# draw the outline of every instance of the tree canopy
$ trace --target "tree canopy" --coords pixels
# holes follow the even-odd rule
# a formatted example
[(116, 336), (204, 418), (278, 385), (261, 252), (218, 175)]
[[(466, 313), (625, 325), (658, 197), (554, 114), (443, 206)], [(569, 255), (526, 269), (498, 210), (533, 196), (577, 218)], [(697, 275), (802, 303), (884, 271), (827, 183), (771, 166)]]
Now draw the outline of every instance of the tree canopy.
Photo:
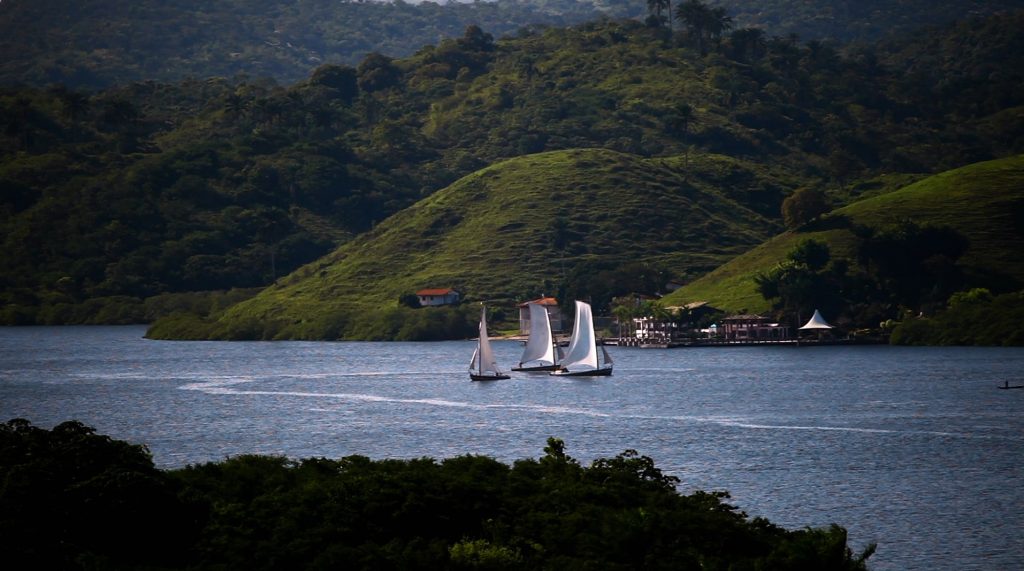
[(357, 569), (405, 568), (428, 569), (478, 568), (499, 569), (578, 568), (627, 569), (734, 568), (863, 570), (874, 547), (854, 555), (840, 526), (788, 531), (762, 518), (751, 519), (730, 503), (725, 492), (677, 493), (676, 479), (663, 473), (650, 458), (631, 450), (584, 466), (567, 454), (565, 442), (551, 437), (541, 457), (504, 464), (487, 457), (466, 455), (446, 459), (374, 460), (362, 456), (293, 460), (281, 457), (246, 455), (169, 471), (155, 470), (144, 448), (103, 437), (75, 421), (45, 431), (17, 418), (0, 426), (0, 541), (8, 561), (32, 561), (40, 567), (68, 569), (299, 569), (343, 567)]

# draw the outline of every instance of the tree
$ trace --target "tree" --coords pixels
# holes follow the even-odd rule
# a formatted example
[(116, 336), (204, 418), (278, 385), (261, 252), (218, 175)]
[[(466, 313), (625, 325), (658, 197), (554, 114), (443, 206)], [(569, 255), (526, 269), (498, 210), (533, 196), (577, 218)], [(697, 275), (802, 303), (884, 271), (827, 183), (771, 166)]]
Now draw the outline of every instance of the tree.
[(812, 188), (800, 188), (784, 200), (781, 207), (784, 223), (789, 229), (795, 229), (831, 210), (822, 192)]
[(390, 57), (375, 52), (368, 55), (360, 64), (357, 69), (357, 82), (360, 89), (368, 93), (385, 89), (397, 85), (401, 77), (401, 72)]
[(356, 96), (358, 92), (358, 86), (357, 82), (358, 78), (357, 70), (349, 66), (335, 65), (324, 65), (317, 68), (313, 73), (309, 81), (313, 85), (320, 85), (336, 91), (338, 96), (345, 102), (351, 102)]
[[(695, 117), (693, 108), (690, 104), (683, 102), (679, 102), (668, 115), (665, 120), (667, 125), (673, 132), (681, 135), (685, 141), (689, 133), (689, 128)], [(684, 150), (684, 168), (688, 169), (689, 164), (688, 160), (689, 150), (689, 144)]]
[(689, 35), (696, 40), (698, 48), (702, 55), (706, 53), (704, 39), (705, 34), (711, 18), (711, 13), (709, 7), (699, 0), (688, 0), (678, 6), (675, 17), (683, 23), (686, 27)]
[(802, 265), (813, 271), (818, 271), (822, 269), (827, 265), (831, 258), (831, 253), (827, 243), (812, 239), (802, 240), (788, 255), (788, 258), (794, 262)]
[(723, 34), (727, 31), (732, 28), (732, 19), (725, 8), (721, 7), (716, 7), (710, 11), (707, 28), (710, 37), (717, 43), (719, 43)]
[(683, 22), (692, 38), (696, 39), (698, 49), (703, 56), (707, 54), (707, 40), (720, 41), (722, 34), (732, 27), (732, 19), (725, 8), (712, 8), (699, 0), (688, 0), (677, 7), (676, 18)]
[(78, 91), (70, 90), (63, 86), (59, 86), (53, 89), (53, 92), (59, 100), (62, 106), (64, 116), (71, 121), (75, 121), (81, 118), (87, 113), (89, 106), (89, 100), (88, 96)]
[(762, 59), (767, 52), (768, 45), (764, 30), (757, 28), (748, 28), (735, 29), (730, 36), (730, 43), (732, 47), (733, 57), (741, 61), (756, 61)]
[(943, 304), (952, 293), (960, 289), (963, 278), (962, 273), (955, 263), (967, 250), (969, 243), (967, 239), (953, 228), (918, 224), (911, 220), (902, 220), (893, 225), (879, 229), (856, 228), (855, 232), (861, 240), (858, 249), (858, 259), (878, 285), (878, 290), (892, 303), (916, 310), (929, 303)]
[(757, 291), (767, 300), (775, 300), (774, 309), (793, 316), (799, 321), (816, 308), (830, 313), (835, 314), (840, 306), (841, 293), (846, 271), (845, 264), (835, 264), (829, 267), (830, 251), (826, 243), (815, 240), (804, 240), (792, 249), (787, 255), (786, 259), (767, 272), (759, 273), (754, 279)]
[[(656, 22), (659, 27), (664, 24), (665, 19), (662, 15), (662, 11), (668, 8), (670, 15), (671, 13), (671, 8), (668, 0), (647, 0), (647, 4), (648, 10), (651, 15), (648, 19), (649, 23), (651, 21)], [(671, 18), (669, 18), (669, 22), (671, 23)]]
[(631, 302), (625, 303), (618, 303), (613, 306), (612, 313), (617, 322), (618, 334), (620, 338), (632, 336), (632, 320), (635, 315), (635, 308)]

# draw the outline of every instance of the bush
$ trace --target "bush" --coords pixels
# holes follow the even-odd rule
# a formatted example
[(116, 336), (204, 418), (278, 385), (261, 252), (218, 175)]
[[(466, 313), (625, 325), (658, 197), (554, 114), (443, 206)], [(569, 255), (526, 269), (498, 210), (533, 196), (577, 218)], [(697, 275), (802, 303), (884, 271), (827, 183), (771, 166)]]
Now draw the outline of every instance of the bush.
[(817, 190), (806, 188), (800, 188), (784, 200), (781, 207), (784, 223), (787, 228), (795, 229), (811, 221), (830, 210), (824, 194)]
[(190, 569), (306, 569), (310, 568), (393, 569), (584, 569), (693, 568), (862, 570), (872, 547), (856, 558), (847, 546), (843, 527), (787, 531), (761, 519), (752, 520), (725, 501), (729, 494), (697, 492), (683, 497), (650, 458), (628, 451), (585, 467), (565, 453), (564, 442), (550, 438), (542, 458), (520, 460), (510, 466), (482, 456), (460, 456), (439, 462), (429, 458), (376, 461), (360, 456), (298, 460), (250, 455), (163, 472), (154, 468), (146, 448), (110, 439), (77, 422), (64, 423), (48, 432), (19, 419), (0, 425), (0, 545), (7, 561), (32, 561), (33, 568)]

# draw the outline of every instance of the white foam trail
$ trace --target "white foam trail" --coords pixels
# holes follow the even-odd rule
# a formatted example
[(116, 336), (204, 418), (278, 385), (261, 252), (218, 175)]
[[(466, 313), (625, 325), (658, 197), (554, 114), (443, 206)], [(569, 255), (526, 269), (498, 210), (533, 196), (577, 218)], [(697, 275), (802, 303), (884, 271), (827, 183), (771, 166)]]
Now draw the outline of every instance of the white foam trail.
[(1024, 439), (1011, 436), (968, 433), (959, 433), (939, 431), (878, 429), (855, 427), (844, 427), (813, 425), (768, 425), (739, 422), (719, 422), (725, 426), (761, 430), (825, 431), (876, 434), (917, 435), (989, 440), (1011, 440), (1015, 441)]
[(741, 418), (705, 416), (674, 416), (610, 413), (587, 409), (548, 405), (482, 404), (436, 398), (400, 398), (361, 393), (334, 393), (290, 391), (240, 390), (233, 387), (255, 381), (249, 377), (225, 377), (214, 382), (192, 383), (179, 387), (185, 390), (196, 390), (219, 395), (282, 396), (343, 400), (361, 402), (407, 404), (478, 410), (518, 410), (530, 413), (562, 415), (577, 415), (598, 418), (616, 418), (642, 420), (653, 420), (725, 426), (753, 430), (846, 432), (851, 433), (912, 435), (991, 440), (1024, 440), (1024, 438), (1002, 435), (911, 430), (900, 430), (819, 425), (781, 425), (750, 423)]

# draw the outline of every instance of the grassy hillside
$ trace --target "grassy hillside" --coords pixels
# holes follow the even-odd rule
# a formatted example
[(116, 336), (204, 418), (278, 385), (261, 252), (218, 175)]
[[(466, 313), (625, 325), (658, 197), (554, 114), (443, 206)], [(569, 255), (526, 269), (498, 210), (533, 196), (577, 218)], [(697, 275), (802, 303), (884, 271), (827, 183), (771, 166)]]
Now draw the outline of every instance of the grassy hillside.
[(781, 262), (798, 242), (808, 239), (820, 240), (829, 244), (834, 257), (854, 258), (855, 254), (855, 236), (849, 229), (855, 224), (878, 228), (905, 219), (953, 228), (969, 240), (969, 249), (960, 261), (973, 285), (987, 286), (999, 291), (1020, 288), (1024, 283), (1024, 258), (1021, 254), (1021, 246), (1024, 242), (1024, 155), (980, 163), (932, 176), (894, 192), (861, 200), (833, 212), (801, 229), (781, 234), (666, 297), (666, 303), (673, 304), (704, 299), (719, 307), (733, 311), (765, 312), (770, 306), (755, 290), (754, 276)]
[[(646, 159), (606, 150), (593, 149), (552, 152), (517, 158), (478, 171), (396, 215), (313, 264), (305, 266), (251, 300), (229, 309), (205, 330), (174, 333), (191, 337), (231, 337), (247, 324), (259, 323), (263, 336), (281, 338), (364, 337), (360, 329), (386, 308), (396, 306), (399, 296), (427, 287), (455, 286), (469, 301), (485, 300), (511, 309), (512, 304), (554, 289), (584, 262), (598, 260), (619, 266), (642, 261), (683, 273), (701, 273), (748, 249), (779, 229), (774, 222), (739, 204), (723, 182), (726, 178), (763, 188), (778, 188), (788, 183), (782, 177), (719, 155), (672, 159)], [(747, 185), (737, 184), (732, 194), (741, 194)], [(353, 317), (360, 310), (370, 317)], [(158, 326), (153, 335), (163, 336)]]

